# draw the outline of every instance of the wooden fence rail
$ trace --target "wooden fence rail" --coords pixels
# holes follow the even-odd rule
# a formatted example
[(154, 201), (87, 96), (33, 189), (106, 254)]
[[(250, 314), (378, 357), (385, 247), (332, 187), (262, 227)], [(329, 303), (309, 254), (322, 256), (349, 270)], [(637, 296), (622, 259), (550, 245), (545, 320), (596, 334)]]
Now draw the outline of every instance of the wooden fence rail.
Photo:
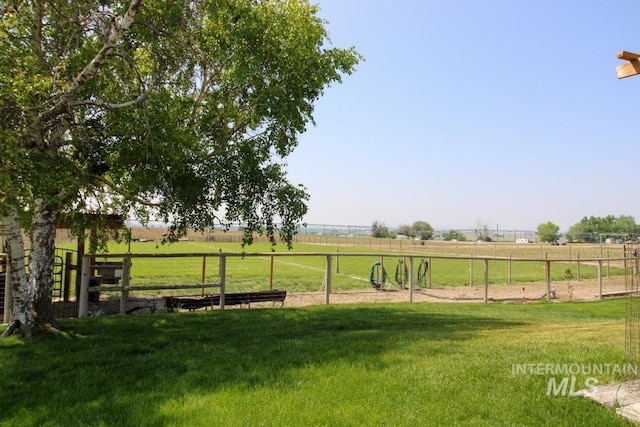
[[(473, 285), (473, 269), (474, 261), (483, 261), (484, 302), (488, 302), (490, 261), (506, 261), (508, 264), (509, 284), (511, 280), (512, 262), (541, 262), (540, 258), (486, 257), (481, 257), (408, 254), (389, 253), (385, 254), (375, 253), (345, 253), (333, 252), (279, 253), (275, 252), (261, 253), (216, 253), (149, 254), (100, 255), (100, 257), (111, 259), (120, 259), (121, 265), (111, 264), (109, 268), (122, 271), (122, 284), (108, 289), (112, 291), (121, 292), (120, 312), (125, 313), (128, 293), (150, 290), (195, 289), (212, 287), (219, 288), (220, 297), (219, 307), (224, 310), (227, 278), (226, 266), (228, 258), (271, 257), (271, 273), (270, 286), (273, 282), (273, 259), (279, 257), (324, 257), (326, 261), (324, 285), (324, 302), (329, 305), (332, 288), (333, 265), (338, 273), (340, 257), (374, 257), (380, 260), (380, 264), (383, 269), (385, 258), (408, 259), (409, 281), (408, 301), (413, 302), (415, 281), (414, 266), (416, 260), (427, 260), (429, 266), (434, 259), (468, 259), (470, 263), (470, 285)], [(137, 286), (132, 286), (130, 282), (131, 265), (135, 258), (186, 258), (189, 257), (203, 257), (202, 284)], [(88, 316), (88, 297), (91, 272), (102, 265), (91, 263), (91, 256), (87, 255), (83, 258), (79, 311), (79, 317)], [(630, 263), (637, 264), (637, 258), (593, 258), (591, 259), (580, 259), (578, 263), (578, 272), (580, 263), (597, 263), (598, 273), (598, 297), (602, 298), (603, 263), (617, 262), (626, 265)], [(204, 269), (207, 258), (218, 258), (219, 274), (219, 283), (204, 283), (205, 277)], [(544, 263), (547, 301), (551, 299), (551, 263), (574, 263), (577, 259), (544, 259)], [(428, 268), (427, 287), (431, 287), (431, 268)]]

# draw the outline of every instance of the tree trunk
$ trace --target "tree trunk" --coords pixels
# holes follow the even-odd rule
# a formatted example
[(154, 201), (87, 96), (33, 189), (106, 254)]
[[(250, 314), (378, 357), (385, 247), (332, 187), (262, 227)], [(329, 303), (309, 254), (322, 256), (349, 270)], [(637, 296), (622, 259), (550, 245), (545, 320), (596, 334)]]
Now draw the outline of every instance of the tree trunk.
[(29, 266), (29, 285), (35, 289), (34, 307), (38, 323), (51, 325), (57, 328), (57, 322), (52, 304), (53, 274), (56, 228), (58, 216), (58, 211), (48, 206), (40, 199), (36, 199), (30, 231), (31, 247)]
[(23, 338), (28, 339), (34, 337), (35, 321), (32, 307), (35, 291), (32, 283), (28, 281), (25, 268), (24, 252), (24, 248), (18, 211), (15, 205), (7, 205), (6, 215), (0, 218), (0, 231), (4, 236), (7, 243), (8, 267), (11, 280), (12, 293), (13, 297), (12, 302), (12, 315), (8, 327), (0, 337), (4, 337), (18, 332), (22, 334)]

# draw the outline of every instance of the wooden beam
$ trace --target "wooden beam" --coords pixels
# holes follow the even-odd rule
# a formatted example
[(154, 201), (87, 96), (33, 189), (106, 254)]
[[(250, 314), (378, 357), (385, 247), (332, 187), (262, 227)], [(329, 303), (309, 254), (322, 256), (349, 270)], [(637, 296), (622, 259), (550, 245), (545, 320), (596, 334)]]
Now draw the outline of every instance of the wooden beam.
[[(76, 214), (76, 216), (80, 216), (86, 219), (89, 219), (90, 222), (100, 224), (108, 228), (113, 229), (118, 229), (123, 228), (125, 224), (125, 220), (121, 216), (113, 214)], [(57, 227), (59, 229), (68, 229), (72, 228), (73, 224), (73, 216), (67, 216), (61, 215), (58, 222)]]
[(640, 60), (637, 59), (621, 65), (616, 67), (617, 78), (620, 79), (640, 74)]
[(632, 61), (636, 60), (640, 58), (640, 54), (637, 54), (632, 52), (624, 51), (620, 51), (617, 55), (618, 58), (624, 60)]

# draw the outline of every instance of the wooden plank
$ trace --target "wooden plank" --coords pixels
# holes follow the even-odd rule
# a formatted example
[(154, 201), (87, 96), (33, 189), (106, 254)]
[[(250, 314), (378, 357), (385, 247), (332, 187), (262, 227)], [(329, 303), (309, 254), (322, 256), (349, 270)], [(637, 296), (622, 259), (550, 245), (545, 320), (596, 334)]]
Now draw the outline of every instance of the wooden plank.
[(624, 51), (620, 51), (617, 55), (618, 58), (623, 60), (632, 61), (639, 59), (640, 59), (640, 54), (637, 54), (632, 52)]
[(617, 78), (620, 79), (640, 74), (640, 60), (634, 60), (627, 63), (620, 65), (616, 67)]
[[(628, 291), (622, 291), (606, 292), (602, 293), (602, 297), (612, 297), (625, 296), (639, 293), (638, 291), (630, 290)], [(598, 294), (594, 294), (594, 297), (598, 297)]]
[(208, 283), (206, 284), (196, 284), (174, 285), (145, 285), (124, 287), (120, 286), (102, 286), (101, 289), (103, 291), (115, 291), (113, 292), (121, 291), (136, 292), (154, 290), (174, 290), (210, 288), (218, 288), (222, 285), (214, 283)]
[[(97, 214), (75, 214), (75, 218), (81, 217), (86, 220), (87, 218), (92, 223), (100, 224), (111, 229), (120, 229), (125, 226), (125, 222), (124, 218), (118, 215), (112, 214), (99, 215)], [(68, 229), (72, 228), (75, 222), (73, 217), (68, 217), (61, 215), (58, 220), (57, 229)]]

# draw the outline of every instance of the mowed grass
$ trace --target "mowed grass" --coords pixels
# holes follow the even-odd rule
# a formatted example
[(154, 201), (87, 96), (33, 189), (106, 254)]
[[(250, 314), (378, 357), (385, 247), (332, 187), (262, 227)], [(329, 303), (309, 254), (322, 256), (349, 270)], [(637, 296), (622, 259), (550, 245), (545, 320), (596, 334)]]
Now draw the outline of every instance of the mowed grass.
[[(404, 265), (409, 266), (409, 260), (401, 255), (419, 255), (409, 251), (401, 253), (373, 249), (320, 245), (296, 244), (291, 252), (283, 244), (272, 247), (267, 243), (258, 243), (245, 248), (246, 256), (228, 257), (226, 267), (226, 284), (229, 292), (263, 290), (271, 287), (293, 292), (319, 291), (322, 287), (326, 272), (326, 255), (306, 256), (295, 255), (301, 253), (332, 253), (332, 291), (343, 291), (372, 289), (368, 278), (372, 264), (382, 258), (389, 281), (387, 287), (397, 287), (397, 277), (402, 277), (402, 267), (398, 267), (398, 261), (403, 259)], [(144, 254), (149, 256), (134, 258), (131, 273), (131, 286), (210, 283), (219, 282), (219, 257), (195, 254), (243, 253), (240, 244), (219, 242), (180, 242), (168, 245), (164, 245), (153, 242), (132, 242), (130, 246), (123, 244), (109, 244), (109, 254), (124, 254), (130, 249), (134, 255)], [(474, 284), (484, 283), (484, 260), (446, 259), (421, 253), (414, 261), (414, 277), (417, 277), (420, 260), (430, 259), (431, 283), (433, 287), (469, 285), (472, 274)], [(489, 283), (503, 285), (510, 281), (514, 284), (541, 281), (545, 278), (545, 261), (524, 261), (490, 260), (489, 265)], [(551, 262), (551, 281), (567, 283), (566, 272), (570, 269), (574, 281), (578, 276), (582, 279), (593, 279), (597, 277), (597, 265), (585, 264)], [(624, 269), (612, 267), (602, 274), (623, 275)], [(194, 254), (190, 257), (174, 258), (158, 257), (167, 254)], [(270, 257), (272, 249), (276, 253), (289, 255)], [(366, 253), (366, 256), (352, 256), (357, 253)], [(421, 286), (428, 285), (426, 277)], [(206, 292), (216, 292), (214, 287)], [(253, 256), (259, 252), (262, 256)]]
[[(533, 304), (391, 304), (328, 306), (298, 308), (235, 310), (62, 320), (63, 332), (23, 343), (14, 337), (0, 342), (0, 425), (7, 426), (320, 426), (526, 426), (554, 425), (632, 426), (613, 411), (581, 397), (546, 394), (550, 375), (514, 374), (513, 367), (520, 364), (624, 364), (625, 307), (623, 299), (593, 303)], [(619, 374), (595, 375), (600, 383), (623, 380)], [(579, 373), (575, 383), (582, 386), (587, 378)]]

